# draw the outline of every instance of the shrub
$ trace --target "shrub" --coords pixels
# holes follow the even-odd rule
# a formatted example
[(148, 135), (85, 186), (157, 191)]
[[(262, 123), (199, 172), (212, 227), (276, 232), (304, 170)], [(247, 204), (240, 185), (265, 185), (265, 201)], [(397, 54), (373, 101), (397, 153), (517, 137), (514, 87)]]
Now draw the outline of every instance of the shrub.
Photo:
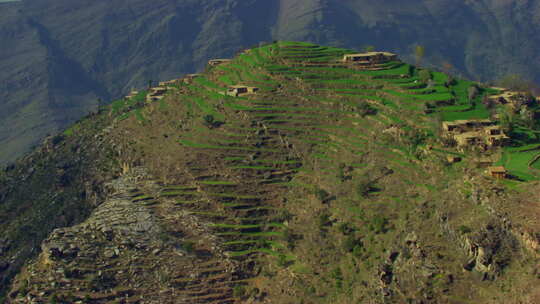
[(473, 85), (468, 88), (468, 99), (469, 101), (473, 101), (478, 95), (479, 94), (479, 90), (477, 86), (475, 85)]
[(353, 256), (357, 258), (360, 258), (362, 254), (364, 247), (363, 249), (363, 244), (360, 242), (358, 242), (354, 247), (352, 251)]
[(364, 117), (369, 115), (373, 115), (377, 114), (377, 109), (371, 106), (368, 102), (362, 101), (358, 103), (356, 107), (361, 116)]
[(236, 297), (240, 298), (245, 296), (246, 294), (246, 290), (245, 286), (241, 285), (235, 285), (233, 288), (233, 296)]
[(348, 235), (342, 243), (342, 247), (345, 251), (350, 252), (352, 252), (356, 246), (360, 245), (360, 240), (356, 239), (354, 236), (350, 235), (349, 237)]
[(463, 225), (462, 225), (458, 227), (458, 231), (462, 234), (466, 234), (472, 232), (472, 229), (470, 227)]
[(283, 267), (287, 267), (289, 264), (285, 255), (283, 254), (279, 254), (277, 258), (277, 262), (278, 266)]
[(323, 201), (328, 198), (329, 194), (328, 192), (323, 189), (318, 189), (315, 194), (318, 200)]
[(338, 226), (338, 229), (342, 234), (347, 235), (353, 232), (355, 229), (352, 225), (346, 222), (342, 223)]
[(336, 288), (341, 289), (343, 284), (343, 275), (341, 269), (338, 267), (331, 272), (331, 277), (335, 280), (335, 284)]
[(430, 71), (428, 70), (423, 69), (418, 72), (419, 78), (422, 83), (428, 83), (429, 80), (432, 79), (432, 75)]
[(326, 226), (329, 226), (331, 223), (330, 219), (330, 215), (327, 213), (323, 213), (319, 215), (318, 220), (318, 225), (320, 229), (321, 229)]
[(387, 228), (388, 220), (384, 217), (380, 215), (377, 215), (372, 218), (369, 226), (370, 230), (374, 231), (376, 233), (385, 233), (387, 232)]
[(203, 121), (204, 125), (211, 129), (214, 128), (216, 128), (222, 125), (224, 123), (216, 120), (215, 119), (213, 115), (206, 115), (203, 117)]
[(181, 246), (187, 253), (191, 253), (195, 252), (195, 248), (194, 247), (195, 243), (192, 241), (184, 241)]
[(370, 193), (376, 190), (374, 186), (375, 182), (366, 177), (365, 177), (360, 180), (360, 181), (356, 187), (356, 190), (357, 194), (360, 198), (364, 198), (368, 197)]
[(457, 82), (455, 78), (453, 76), (449, 75), (448, 74), (448, 78), (444, 85), (447, 87), (453, 86), (457, 84)]

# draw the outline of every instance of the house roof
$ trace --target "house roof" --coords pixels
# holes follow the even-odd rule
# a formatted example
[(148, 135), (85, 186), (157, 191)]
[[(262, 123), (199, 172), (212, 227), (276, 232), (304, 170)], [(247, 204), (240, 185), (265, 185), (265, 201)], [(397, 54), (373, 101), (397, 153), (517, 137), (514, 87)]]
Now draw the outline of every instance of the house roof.
[(471, 132), (466, 132), (459, 134), (454, 135), (454, 136), (456, 139), (461, 138), (459, 139), (474, 138), (478, 138), (482, 136), (478, 131), (469, 131)]
[(506, 173), (507, 171), (504, 166), (491, 166), (493, 167), (489, 167), (488, 170), (491, 173)]
[(346, 54), (343, 56), (348, 57), (358, 57), (373, 56), (378, 55), (391, 56), (395, 56), (396, 54), (390, 52), (378, 51), (375, 51), (371, 52), (360, 53), (350, 54)]

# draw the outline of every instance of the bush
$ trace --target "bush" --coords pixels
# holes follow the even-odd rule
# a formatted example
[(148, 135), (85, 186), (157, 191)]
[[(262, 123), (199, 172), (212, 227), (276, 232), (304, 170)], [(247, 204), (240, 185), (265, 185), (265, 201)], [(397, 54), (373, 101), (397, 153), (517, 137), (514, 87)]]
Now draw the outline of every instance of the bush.
[(211, 129), (214, 128), (216, 128), (222, 125), (224, 123), (216, 120), (215, 119), (213, 115), (206, 115), (203, 117), (203, 121), (204, 125)]
[(233, 288), (233, 296), (236, 297), (240, 298), (245, 296), (246, 294), (246, 290), (245, 286), (241, 285), (235, 285)]
[(353, 251), (356, 247), (360, 247), (361, 249), (361, 241), (352, 235), (349, 236), (348, 235), (342, 243), (342, 247), (345, 251), (349, 252), (353, 252)]
[(372, 107), (368, 102), (362, 101), (357, 104), (357, 109), (361, 116), (364, 117), (369, 115), (373, 115), (377, 114), (377, 109)]
[(463, 225), (462, 225), (458, 227), (458, 231), (462, 234), (466, 234), (472, 232), (472, 229), (470, 227)]
[(418, 72), (419, 78), (422, 83), (428, 83), (431, 78), (432, 80), (432, 75), (430, 71), (428, 70), (423, 69)]
[(378, 215), (373, 217), (369, 226), (370, 230), (374, 231), (376, 233), (385, 233), (387, 232), (387, 228), (388, 220), (384, 217), (380, 215)]
[(335, 281), (335, 287), (339, 289), (341, 289), (343, 284), (343, 275), (341, 269), (338, 267), (331, 272), (331, 276)]
[(338, 227), (338, 229), (342, 234), (347, 235), (355, 231), (355, 228), (350, 224), (346, 222), (345, 223), (341, 223)]
[(363, 249), (363, 244), (360, 242), (358, 242), (354, 247), (352, 251), (353, 256), (357, 258), (361, 258), (364, 247)]
[(468, 88), (468, 99), (469, 101), (473, 101), (478, 95), (479, 94), (479, 90), (477, 86), (475, 85), (473, 85)]
[(195, 248), (194, 247), (195, 243), (192, 241), (184, 241), (181, 246), (187, 253), (191, 253), (195, 252)]
[(318, 225), (321, 230), (323, 227), (331, 225), (330, 217), (328, 213), (322, 213), (324, 214), (320, 214), (318, 218)]
[(447, 87), (453, 86), (457, 84), (457, 82), (455, 78), (453, 76), (449, 75), (448, 74), (448, 78), (444, 85)]
[(323, 189), (318, 189), (315, 194), (317, 198), (318, 199), (323, 202), (324, 200), (328, 198), (329, 194), (328, 192)]
[(370, 193), (376, 190), (374, 186), (375, 182), (367, 178), (362, 178), (356, 187), (356, 190), (357, 194), (360, 198), (364, 198), (368, 197)]

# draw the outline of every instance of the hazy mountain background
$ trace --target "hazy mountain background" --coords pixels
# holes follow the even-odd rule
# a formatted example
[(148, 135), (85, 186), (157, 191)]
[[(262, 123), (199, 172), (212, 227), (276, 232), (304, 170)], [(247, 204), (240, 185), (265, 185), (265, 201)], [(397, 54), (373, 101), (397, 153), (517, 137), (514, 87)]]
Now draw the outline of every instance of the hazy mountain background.
[(70, 0), (24, 0), (17, 2), (0, 2), (0, 163), (12, 161), (48, 134), (54, 133), (96, 108), (100, 102), (104, 103), (121, 96), (132, 88), (144, 87), (151, 80), (157, 81), (178, 77), (182, 74), (203, 69), (208, 58), (231, 56), (240, 49), (271, 40), (299, 40), (358, 49), (368, 45), (399, 53), (405, 60), (412, 60), (413, 47), (419, 43), (427, 48), (424, 64), (437, 65), (448, 62), (454, 66), (456, 72), (476, 80), (493, 80), (510, 73), (518, 73), (531, 80), (540, 81), (540, 1), (530, 0), (248, 0), (112, 0), (108, 1)]

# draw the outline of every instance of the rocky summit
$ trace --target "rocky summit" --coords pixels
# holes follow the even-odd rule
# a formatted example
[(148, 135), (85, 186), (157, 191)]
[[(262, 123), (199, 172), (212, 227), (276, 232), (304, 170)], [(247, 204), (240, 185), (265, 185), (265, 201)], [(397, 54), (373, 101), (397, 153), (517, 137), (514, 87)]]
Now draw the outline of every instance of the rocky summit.
[(501, 303), (540, 303), (540, 130), (538, 101), (530, 91), (490, 86), (454, 76), (449, 72), (406, 63), (399, 55), (383, 50), (360, 51), (301, 42), (279, 41), (239, 51), (235, 57), (210, 60), (203, 73), (186, 75), (138, 89), (87, 116), (56, 135), (48, 137), (36, 149), (0, 172), (0, 303), (204, 303), (221, 304), (244, 303), (344, 303)]

